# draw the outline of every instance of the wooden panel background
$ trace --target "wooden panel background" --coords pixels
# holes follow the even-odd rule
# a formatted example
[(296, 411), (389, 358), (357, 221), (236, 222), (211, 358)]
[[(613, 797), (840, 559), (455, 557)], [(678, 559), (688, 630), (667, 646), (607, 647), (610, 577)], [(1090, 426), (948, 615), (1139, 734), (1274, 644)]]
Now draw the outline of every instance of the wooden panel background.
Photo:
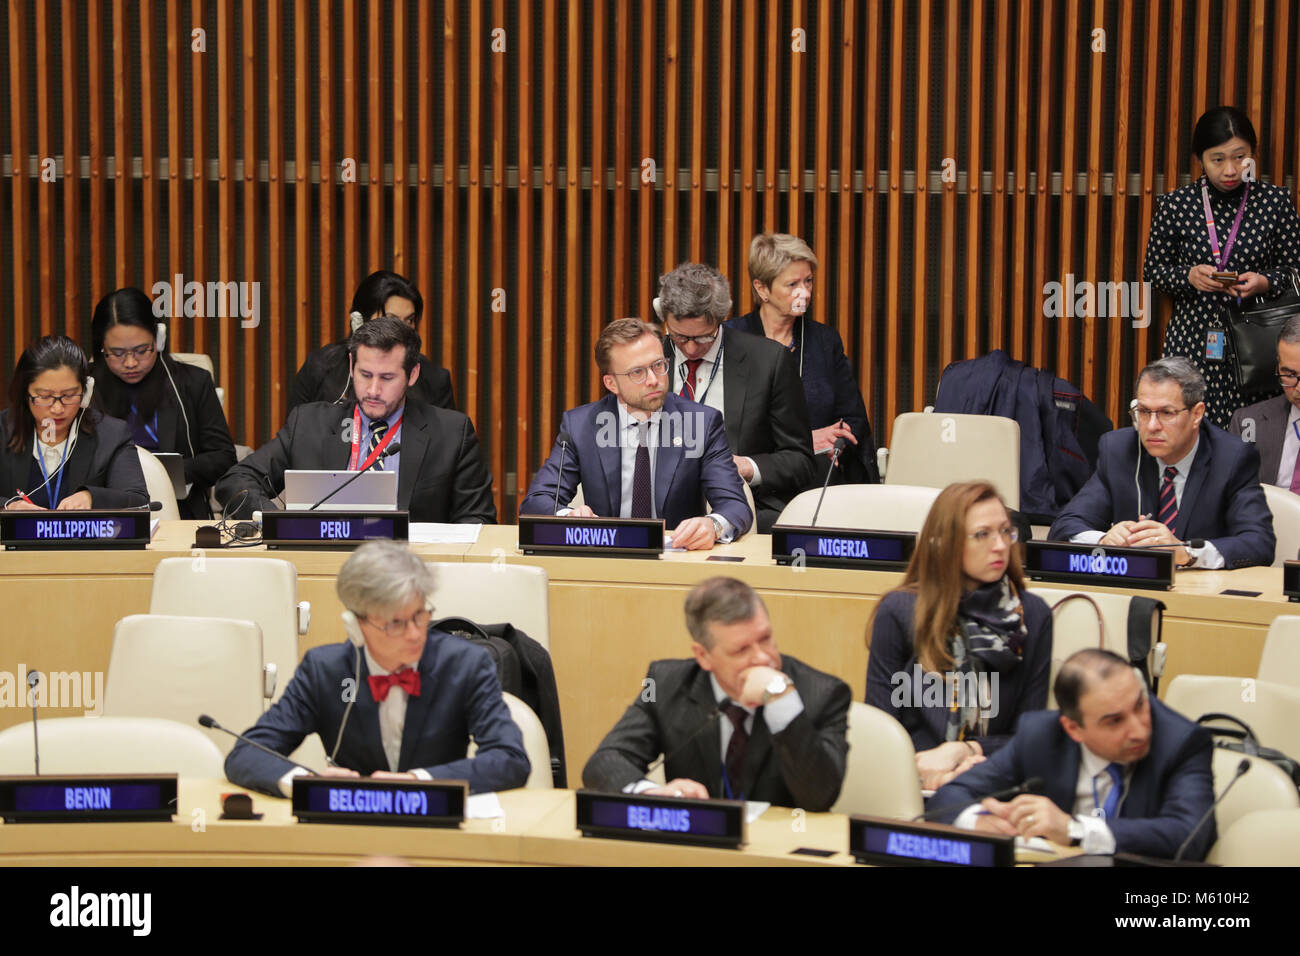
[(413, 277), (426, 299), (421, 331), (428, 353), (451, 370), (460, 407), (473, 417), (495, 478), (498, 506), (507, 521), (552, 438), (560, 411), (600, 394), (590, 349), (604, 321), (649, 312), (658, 274), (689, 257), (716, 263), (732, 280), (737, 312), (752, 307), (745, 257), (751, 235), (766, 228), (799, 232), (822, 258), (813, 315), (842, 332), (878, 433), (886, 439), (894, 415), (930, 403), (944, 365), (997, 347), (1077, 383), (1116, 419), (1136, 368), (1158, 352), (1170, 304), (1159, 299), (1153, 326), (1135, 329), (1129, 318), (1044, 316), (1047, 281), (1138, 281), (1155, 197), (1196, 174), (1186, 142), (1198, 114), (1222, 100), (1243, 107), (1257, 124), (1261, 176), (1294, 189), (1300, 165), (1300, 20), (1287, 0), (804, 0), (743, 3), (736, 0), (445, 0), (189, 0), (5, 0), (0, 40), (9, 64), (0, 74), (0, 205), (10, 216), (0, 240), (0, 378), (33, 335), (62, 330), (87, 345), (93, 304), (113, 287), (165, 280), (259, 282), (260, 325), (244, 329), (236, 317), (173, 317), (173, 347), (212, 354), (236, 441), (257, 446), (282, 422), (291, 377), (310, 350), (342, 337), (352, 290), (367, 271), (386, 266)]

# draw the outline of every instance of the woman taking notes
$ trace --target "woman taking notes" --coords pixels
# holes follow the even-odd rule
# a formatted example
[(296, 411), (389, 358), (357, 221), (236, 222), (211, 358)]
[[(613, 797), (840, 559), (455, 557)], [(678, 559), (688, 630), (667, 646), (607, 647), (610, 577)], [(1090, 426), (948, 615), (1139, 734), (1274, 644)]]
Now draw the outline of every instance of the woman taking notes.
[(8, 510), (79, 510), (147, 506), (149, 498), (130, 430), (124, 422), (104, 415), (90, 404), (94, 388), (85, 357), (77, 343), (63, 336), (45, 336), (22, 352), (10, 385), (9, 406), (0, 416), (0, 487)]
[(949, 485), (939, 494), (929, 512), (901, 586), (881, 599), (872, 618), (865, 702), (892, 714), (911, 735), (923, 788), (935, 789), (989, 755), (1011, 738), (1021, 713), (1046, 707), (1052, 644), (1052, 616), (1046, 602), (1027, 592), (1016, 543), (1018, 535), (993, 485), (983, 481)]

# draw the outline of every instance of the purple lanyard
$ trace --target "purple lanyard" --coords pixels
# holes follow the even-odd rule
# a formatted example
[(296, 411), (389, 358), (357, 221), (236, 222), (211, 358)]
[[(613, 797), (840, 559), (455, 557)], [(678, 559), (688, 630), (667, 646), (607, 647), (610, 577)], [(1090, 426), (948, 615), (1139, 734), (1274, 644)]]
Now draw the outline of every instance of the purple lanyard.
[(1225, 269), (1237, 234), (1241, 224), (1248, 199), (1249, 187), (1249, 181), (1245, 185), (1245, 192), (1221, 255), (1212, 211), (1206, 181), (1202, 181), (1202, 193), (1208, 233), (1217, 268), (1221, 271)]

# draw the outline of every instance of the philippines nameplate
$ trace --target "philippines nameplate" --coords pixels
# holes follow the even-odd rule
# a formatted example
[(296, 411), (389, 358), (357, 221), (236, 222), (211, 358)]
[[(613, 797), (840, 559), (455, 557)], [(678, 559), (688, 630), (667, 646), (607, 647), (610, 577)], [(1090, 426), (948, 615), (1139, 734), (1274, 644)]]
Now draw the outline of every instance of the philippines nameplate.
[(0, 542), (8, 550), (53, 550), (144, 549), (151, 538), (151, 512), (146, 509), (103, 509), (76, 511), (0, 511)]

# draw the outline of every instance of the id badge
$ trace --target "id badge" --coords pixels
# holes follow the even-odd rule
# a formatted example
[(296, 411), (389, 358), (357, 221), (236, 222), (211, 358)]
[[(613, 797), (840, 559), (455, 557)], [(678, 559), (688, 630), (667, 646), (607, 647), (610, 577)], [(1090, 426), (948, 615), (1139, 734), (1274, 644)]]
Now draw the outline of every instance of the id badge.
[(1212, 361), (1223, 361), (1225, 356), (1226, 336), (1226, 330), (1218, 329), (1209, 329), (1207, 333), (1205, 352), (1206, 359)]

